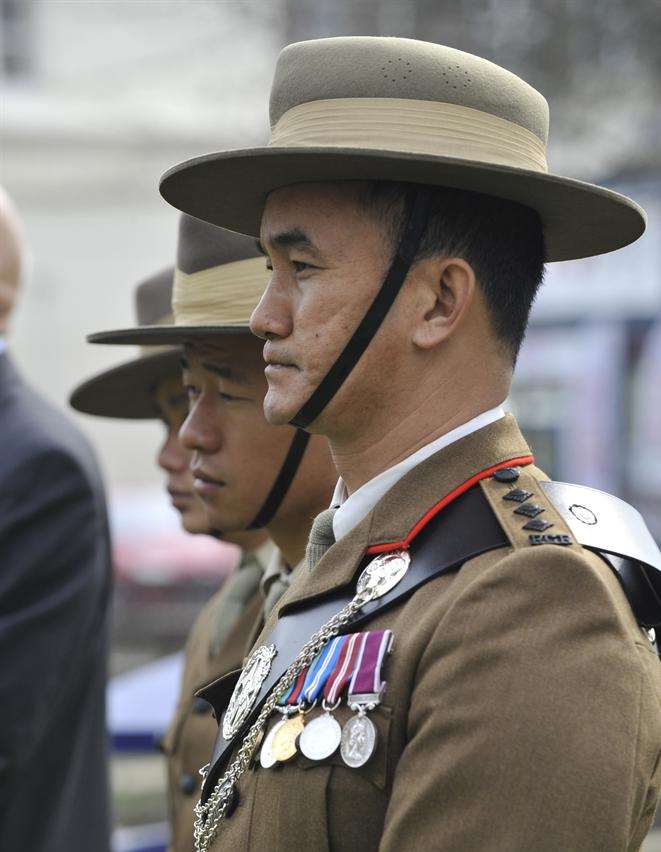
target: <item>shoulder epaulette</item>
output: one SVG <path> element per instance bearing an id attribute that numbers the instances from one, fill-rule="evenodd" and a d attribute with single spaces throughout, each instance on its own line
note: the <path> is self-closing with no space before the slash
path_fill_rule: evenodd
<path id="1" fill-rule="evenodd" d="M 571 548 L 583 547 L 599 554 L 617 575 L 638 621 L 642 626 L 649 627 L 661 624 L 661 552 L 640 514 L 635 508 L 613 495 L 582 485 L 539 480 L 526 470 L 512 469 L 510 473 L 499 472 L 481 483 L 484 494 L 514 548 L 547 544 Z"/>

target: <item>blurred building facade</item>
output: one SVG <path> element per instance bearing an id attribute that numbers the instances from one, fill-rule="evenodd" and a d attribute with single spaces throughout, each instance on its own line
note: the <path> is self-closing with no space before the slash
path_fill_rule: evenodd
<path id="1" fill-rule="evenodd" d="M 239 42 L 246 18 L 230 6 L 221 11 L 206 3 L 37 3 L 2 0 L 3 102 L 2 180 L 14 197 L 26 221 L 33 260 L 20 305 L 12 346 L 31 379 L 56 403 L 64 404 L 73 384 L 92 372 L 133 355 L 131 349 L 92 347 L 84 343 L 87 332 L 133 323 L 133 288 L 138 281 L 174 260 L 177 215 L 157 195 L 158 176 L 171 164 L 194 154 L 245 138 L 255 141 L 265 135 L 265 110 L 260 123 L 254 102 L 268 90 L 271 67 L 277 48 L 266 27 L 254 32 L 255 53 L 263 58 L 261 71 L 246 61 Z M 125 424 L 82 416 L 82 425 L 100 449 L 112 488 L 154 485 L 160 481 L 152 460 L 160 435 L 157 423 Z M 223 63 L 234 64 L 235 74 L 207 74 L 216 36 L 222 39 Z"/>
<path id="2" fill-rule="evenodd" d="M 657 137 L 658 51 L 651 48 L 661 25 L 651 16 L 649 0 L 623 6 L 609 1 L 610 16 L 581 4 L 500 0 L 477 1 L 379 0 L 301 0 L 161 2 L 41 2 L 0 0 L 3 147 L 1 177 L 25 216 L 33 257 L 12 346 L 29 377 L 55 402 L 63 405 L 72 386 L 85 375 L 131 355 L 125 348 L 90 347 L 83 338 L 89 331 L 124 325 L 133 321 L 132 291 L 136 282 L 173 259 L 177 215 L 157 195 L 158 176 L 175 161 L 217 148 L 261 143 L 268 131 L 267 99 L 274 61 L 281 46 L 291 40 L 336 34 L 383 33 L 429 38 L 479 52 L 523 75 L 548 95 L 553 115 L 551 157 L 555 170 L 595 179 L 631 160 L 641 163 Z M 633 388 L 639 359 L 649 365 L 653 346 L 629 338 L 648 334 L 659 309 L 659 261 L 650 238 L 609 258 L 551 267 L 519 366 L 516 405 L 549 447 L 565 440 L 541 426 L 542 410 L 560 417 L 566 395 L 554 378 L 541 379 L 542 363 L 566 362 L 566 377 L 578 388 L 583 378 L 606 409 L 605 392 L 614 408 L 639 405 L 635 415 L 626 408 L 626 428 L 604 413 L 598 418 L 601 437 L 557 466 L 557 473 L 580 480 L 582 473 L 607 488 L 628 487 L 629 463 L 608 461 L 601 445 L 612 447 L 615 433 L 639 434 L 648 427 Z M 158 423 L 126 424 L 81 417 L 83 427 L 99 447 L 111 488 L 119 494 L 157 488 L 160 480 L 152 460 L 160 436 Z M 659 178 L 653 163 L 618 183 L 649 207 L 652 225 L 658 220 Z M 620 32 L 636 39 L 635 56 L 623 61 Z M 603 81 L 609 62 L 616 64 L 617 76 Z M 614 391 L 623 370 L 627 372 L 626 388 Z M 636 97 L 621 98 L 621 91 L 636 85 Z M 580 400 L 596 416 L 596 409 L 583 393 Z M 553 346 L 565 357 L 549 356 Z M 573 110 L 582 105 L 578 124 Z M 580 408 L 570 403 L 577 420 Z"/>
<path id="3" fill-rule="evenodd" d="M 661 25 L 650 13 L 650 0 L 638 0 L 626 7 L 608 0 L 610 15 L 569 0 L 561 8 L 550 0 L 478 0 L 474 2 L 413 0 L 274 0 L 237 2 L 150 0 L 103 2 L 0 0 L 0 57 L 2 112 L 1 177 L 25 217 L 32 256 L 11 345 L 27 376 L 57 404 L 64 406 L 71 388 L 85 376 L 133 355 L 127 348 L 88 346 L 87 332 L 133 323 L 132 291 L 137 281 L 173 260 L 177 214 L 161 200 L 156 189 L 160 173 L 177 161 L 217 148 L 261 143 L 268 133 L 268 93 L 275 59 L 281 46 L 291 40 L 337 34 L 383 33 L 430 38 L 481 53 L 521 74 L 550 98 L 552 117 L 551 163 L 556 171 L 589 179 L 606 180 L 639 200 L 651 215 L 649 233 L 633 246 L 612 256 L 550 266 L 520 360 L 512 401 L 541 461 L 553 476 L 616 491 L 640 504 L 661 536 L 661 451 L 658 446 L 661 263 L 658 238 L 661 164 L 655 152 L 661 67 L 655 46 Z M 110 487 L 120 558 L 153 571 L 152 553 L 159 552 L 153 533 L 166 539 L 177 534 L 178 519 L 167 503 L 153 458 L 162 435 L 158 422 L 124 423 L 76 415 L 98 448 Z M 622 53 L 621 32 L 637 50 Z M 209 554 L 194 554 L 204 575 Z M 142 555 L 131 548 L 138 539 L 146 544 Z"/>
<path id="4" fill-rule="evenodd" d="M 556 480 L 575 481 L 618 494 L 640 508 L 657 538 L 661 541 L 661 240 L 661 167 L 628 167 L 609 181 L 612 187 L 635 198 L 648 212 L 648 229 L 639 241 L 611 255 L 552 265 L 533 312 L 532 322 L 517 368 L 511 401 L 538 457 L 538 462 Z"/>

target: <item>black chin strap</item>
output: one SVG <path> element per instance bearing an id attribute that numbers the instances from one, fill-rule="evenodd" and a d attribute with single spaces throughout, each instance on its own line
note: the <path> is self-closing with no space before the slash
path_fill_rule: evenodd
<path id="1" fill-rule="evenodd" d="M 287 493 L 301 462 L 310 437 L 309 433 L 297 428 L 284 461 L 278 474 L 263 504 L 254 519 L 246 529 L 250 530 L 263 528 L 271 521 L 278 510 Z"/>
<path id="2" fill-rule="evenodd" d="M 335 362 L 307 401 L 289 422 L 303 430 L 316 419 L 340 388 L 361 357 L 378 330 L 403 285 L 415 257 L 428 222 L 432 193 L 431 189 L 421 188 L 416 190 L 408 205 L 408 215 L 404 232 L 383 284 L 354 333 Z"/>

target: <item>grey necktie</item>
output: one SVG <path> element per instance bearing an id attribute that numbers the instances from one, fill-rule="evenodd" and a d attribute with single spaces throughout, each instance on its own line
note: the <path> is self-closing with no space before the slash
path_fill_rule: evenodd
<path id="1" fill-rule="evenodd" d="M 331 545 L 335 543 L 335 538 L 333 530 L 333 518 L 338 507 L 332 507 L 321 512 L 315 519 L 312 526 L 306 551 L 306 561 L 309 571 L 313 570 L 317 563 L 328 549 Z"/>
<path id="2" fill-rule="evenodd" d="M 239 566 L 235 570 L 225 581 L 222 587 L 222 593 L 217 603 L 213 617 L 209 651 L 212 656 L 219 654 L 223 644 L 243 613 L 248 602 L 258 590 L 264 569 L 253 552 L 244 552 Z"/>

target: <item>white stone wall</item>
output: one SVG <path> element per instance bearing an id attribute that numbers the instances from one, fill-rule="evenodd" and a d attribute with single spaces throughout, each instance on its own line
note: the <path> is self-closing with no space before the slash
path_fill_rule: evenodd
<path id="1" fill-rule="evenodd" d="M 136 282 L 174 260 L 177 214 L 157 195 L 158 176 L 171 164 L 211 149 L 262 141 L 268 132 L 267 103 L 273 64 L 282 40 L 274 21 L 279 2 L 134 1 L 49 2 L 32 3 L 33 74 L 24 79 L 2 81 L 2 146 L 0 179 L 17 203 L 25 222 L 32 258 L 10 344 L 26 376 L 48 397 L 63 407 L 74 385 L 97 371 L 131 356 L 133 349 L 121 347 L 92 347 L 84 342 L 87 332 L 133 324 L 133 289 Z M 161 483 L 152 459 L 161 436 L 160 424 L 111 421 L 73 414 L 97 446 L 111 489 Z"/>

